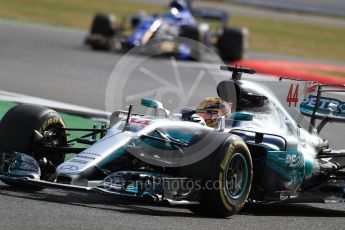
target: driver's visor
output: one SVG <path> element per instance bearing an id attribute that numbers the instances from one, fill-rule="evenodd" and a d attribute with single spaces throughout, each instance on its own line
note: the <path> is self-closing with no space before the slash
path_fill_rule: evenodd
<path id="1" fill-rule="evenodd" d="M 197 112 L 196 114 L 201 117 L 205 120 L 215 119 L 219 118 L 219 112 L 214 110 L 198 110 L 195 112 Z"/>

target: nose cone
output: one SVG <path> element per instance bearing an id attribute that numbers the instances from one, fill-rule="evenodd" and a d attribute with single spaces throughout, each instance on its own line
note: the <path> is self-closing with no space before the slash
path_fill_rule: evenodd
<path id="1" fill-rule="evenodd" d="M 86 180 L 92 176 L 97 170 L 97 166 L 101 164 L 108 159 L 117 154 L 118 154 L 119 150 L 126 146 L 130 140 L 133 135 L 129 132 L 119 132 L 121 133 L 111 134 L 107 135 L 96 143 L 77 155 L 60 165 L 58 166 L 56 170 L 58 177 L 67 177 L 72 178 L 71 182 L 73 185 L 75 180 Z"/>

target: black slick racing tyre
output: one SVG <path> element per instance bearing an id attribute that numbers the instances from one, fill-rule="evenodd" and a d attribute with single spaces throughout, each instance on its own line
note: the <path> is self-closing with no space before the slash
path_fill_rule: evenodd
<path id="1" fill-rule="evenodd" d="M 112 39 L 115 34 L 115 28 L 113 23 L 113 19 L 111 19 L 115 16 L 104 14 L 96 14 L 93 19 L 90 31 L 90 34 L 86 40 L 86 43 L 90 45 L 92 49 L 97 50 L 102 50 L 109 51 L 113 49 L 113 43 Z"/>
<path id="2" fill-rule="evenodd" d="M 253 175 L 253 167 L 250 153 L 245 143 L 238 138 L 229 137 L 223 144 L 213 155 L 212 157 L 208 159 L 209 165 L 207 169 L 208 174 L 205 179 L 205 183 L 200 195 L 200 205 L 191 207 L 190 210 L 196 214 L 201 215 L 221 217 L 227 217 L 236 214 L 243 207 L 247 200 L 250 192 Z"/>
<path id="3" fill-rule="evenodd" d="M 193 60 L 198 61 L 202 60 L 203 50 L 203 49 L 200 32 L 198 27 L 197 26 L 193 26 L 185 25 L 183 26 L 181 26 L 179 36 L 193 40 L 195 42 L 190 42 L 190 44 L 186 44 L 191 48 L 191 53 L 190 58 L 195 59 Z"/>
<path id="4" fill-rule="evenodd" d="M 40 151 L 41 141 L 37 143 L 34 137 L 35 130 L 46 137 L 44 141 L 51 146 L 66 146 L 67 140 L 67 136 L 66 132 L 59 129 L 65 127 L 65 124 L 59 114 L 53 110 L 40 106 L 28 104 L 20 104 L 8 110 L 1 120 L 0 125 L 0 153 L 10 154 L 14 152 L 24 153 L 33 157 L 39 164 L 41 171 L 41 180 L 53 181 L 54 179 L 56 167 L 64 161 L 65 153 L 47 153 L 41 150 Z"/>
<path id="5" fill-rule="evenodd" d="M 91 34 L 100 34 L 106 37 L 112 37 L 114 34 L 114 30 L 112 17 L 114 17 L 111 15 L 103 14 L 99 13 L 101 14 L 96 14 L 93 19 L 91 29 Z"/>
<path id="6" fill-rule="evenodd" d="M 218 46 L 219 53 L 222 59 L 228 61 L 234 61 L 239 60 L 243 58 L 245 53 L 248 48 L 248 30 L 245 28 L 226 28 L 228 29 L 224 29 L 223 33 L 218 37 L 217 48 Z"/>

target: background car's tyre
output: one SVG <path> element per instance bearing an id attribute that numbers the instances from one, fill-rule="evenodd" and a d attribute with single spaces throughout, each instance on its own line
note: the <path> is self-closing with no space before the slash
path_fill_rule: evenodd
<path id="1" fill-rule="evenodd" d="M 228 29 L 224 29 L 223 33 L 218 37 L 217 48 L 218 46 L 219 53 L 222 59 L 228 61 L 232 61 L 239 60 L 243 58 L 245 53 L 248 48 L 248 38 L 249 34 L 248 29 L 244 28 L 226 28 Z"/>
<path id="2" fill-rule="evenodd" d="M 251 184 L 253 176 L 253 167 L 250 153 L 245 143 L 238 138 L 229 137 L 218 150 L 207 159 L 209 166 L 203 169 L 208 173 L 204 177 L 204 187 L 201 192 L 200 205 L 192 207 L 189 209 L 196 214 L 201 215 L 223 217 L 227 217 L 236 214 L 243 207 L 247 200 L 251 189 Z"/>
<path id="3" fill-rule="evenodd" d="M 96 14 L 94 17 L 91 28 L 91 31 L 89 31 L 93 34 L 100 34 L 107 37 L 110 37 L 114 35 L 114 27 L 113 23 L 114 19 L 113 20 L 114 16 L 105 14 Z"/>
<path id="4" fill-rule="evenodd" d="M 190 56 L 197 61 L 202 60 L 203 50 L 201 37 L 200 32 L 198 27 L 196 26 L 184 25 L 186 26 L 181 26 L 179 34 L 180 37 L 184 37 L 192 40 L 196 42 L 191 42 L 191 44 L 186 44 L 192 49 L 191 53 L 192 52 Z"/>
<path id="5" fill-rule="evenodd" d="M 2 153 L 21 152 L 34 157 L 41 169 L 41 179 L 50 181 L 54 180 L 55 172 L 55 168 L 64 161 L 65 153 L 46 153 L 39 150 L 39 146 L 42 142 L 35 142 L 34 135 L 35 130 L 48 138 L 44 139 L 45 143 L 54 146 L 66 146 L 67 138 L 67 133 L 58 129 L 66 126 L 58 113 L 53 110 L 36 105 L 24 104 L 20 104 L 9 110 L 2 118 L 0 124 L 0 152 Z"/>
<path id="6" fill-rule="evenodd" d="M 114 18 L 116 18 L 112 15 L 102 14 L 96 14 L 94 18 L 93 19 L 91 27 L 90 34 L 86 40 L 86 43 L 90 45 L 92 49 L 97 50 L 108 50 L 106 51 L 112 50 L 113 46 L 112 38 L 115 34 Z"/>

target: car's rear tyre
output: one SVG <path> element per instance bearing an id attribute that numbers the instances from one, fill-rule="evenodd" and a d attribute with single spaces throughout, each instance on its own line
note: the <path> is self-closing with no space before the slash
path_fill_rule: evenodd
<path id="1" fill-rule="evenodd" d="M 90 31 L 90 35 L 88 37 L 86 41 L 86 43 L 90 45 L 92 49 L 97 50 L 102 50 L 109 51 L 113 49 L 113 43 L 112 39 L 115 34 L 114 17 L 113 15 L 101 14 L 96 14 L 93 19 Z"/>
<path id="2" fill-rule="evenodd" d="M 209 159 L 207 159 L 209 166 L 206 170 L 208 175 L 204 175 L 204 186 L 200 193 L 200 205 L 191 207 L 190 210 L 198 215 L 203 215 L 221 217 L 227 217 L 236 214 L 243 207 L 247 200 L 250 192 L 253 175 L 253 167 L 250 153 L 245 143 L 238 138 L 234 139 L 229 137 L 223 144 Z"/>
<path id="3" fill-rule="evenodd" d="M 244 28 L 226 28 L 228 29 L 224 29 L 223 33 L 218 37 L 217 48 L 218 46 L 219 53 L 222 59 L 228 61 L 234 61 L 239 60 L 243 58 L 245 53 L 248 48 L 248 40 L 249 34 L 248 29 Z"/>
<path id="4" fill-rule="evenodd" d="M 90 46 L 92 50 L 101 51 L 112 51 L 113 49 L 113 44 L 111 40 L 112 39 L 108 39 L 102 38 L 100 40 L 89 42 L 90 44 Z"/>
<path id="5" fill-rule="evenodd" d="M 186 42 L 189 43 L 185 45 L 187 45 L 191 48 L 191 52 L 190 57 L 192 60 L 198 61 L 202 60 L 203 50 L 202 42 L 200 32 L 198 27 L 197 26 L 183 25 L 185 26 L 181 26 L 179 36 L 182 37 L 187 38 L 193 40 L 190 42 Z"/>
<path id="6" fill-rule="evenodd" d="M 44 141 L 50 143 L 44 143 L 54 146 L 66 146 L 67 138 L 66 132 L 59 129 L 65 127 L 65 124 L 59 114 L 53 110 L 41 106 L 26 104 L 20 104 L 10 109 L 2 118 L 0 124 L 0 153 L 6 153 L 17 152 L 24 153 L 33 157 L 38 163 L 41 169 L 41 180 L 53 181 L 54 179 L 56 167 L 64 161 L 65 153 L 49 153 L 43 152 L 40 147 L 43 140 L 37 141 L 36 142 L 34 134 L 36 130 L 42 135 L 47 137 Z M 10 183 L 7 181 L 3 181 L 6 183 L 14 186 L 21 187 L 16 183 Z"/>
<path id="7" fill-rule="evenodd" d="M 114 30 L 114 24 L 113 26 L 114 17 L 113 15 L 103 14 L 99 13 L 101 14 L 96 14 L 93 19 L 91 29 L 91 34 L 100 34 L 104 36 L 109 37 L 113 36 L 115 31 Z"/>

